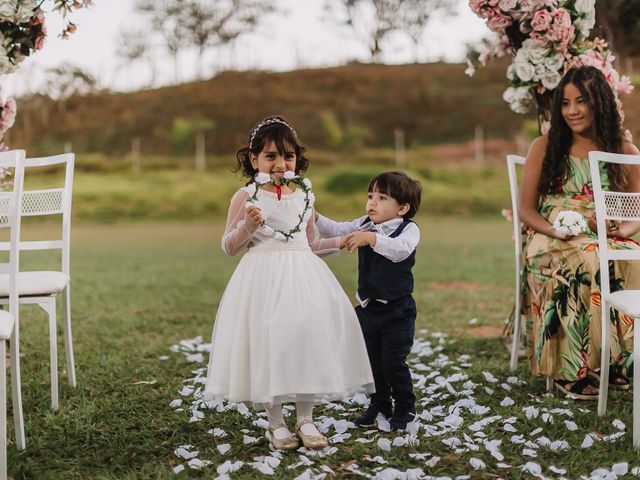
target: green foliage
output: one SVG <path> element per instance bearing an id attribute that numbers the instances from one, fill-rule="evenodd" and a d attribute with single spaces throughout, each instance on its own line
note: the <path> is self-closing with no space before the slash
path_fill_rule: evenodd
<path id="1" fill-rule="evenodd" d="M 330 193 L 339 194 L 343 194 L 356 192 L 360 192 L 363 197 L 366 193 L 370 181 L 379 172 L 370 168 L 363 169 L 343 169 L 332 172 L 327 176 L 325 183 L 325 189 Z"/>
<path id="2" fill-rule="evenodd" d="M 171 144 L 175 153 L 186 154 L 193 150 L 196 134 L 200 132 L 204 132 L 210 130 L 214 127 L 215 122 L 209 119 L 203 118 L 195 118 L 191 119 L 180 117 L 176 117 L 173 122 L 171 134 Z"/>
<path id="3" fill-rule="evenodd" d="M 330 149 L 337 150 L 352 149 L 362 147 L 370 135 L 370 131 L 367 127 L 361 126 L 353 126 L 345 127 L 341 125 L 336 116 L 332 111 L 325 110 L 318 115 L 322 128 L 326 135 L 326 146 Z"/>

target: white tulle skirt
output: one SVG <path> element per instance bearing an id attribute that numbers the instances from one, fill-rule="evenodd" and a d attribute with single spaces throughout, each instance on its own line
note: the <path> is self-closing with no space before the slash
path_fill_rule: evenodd
<path id="1" fill-rule="evenodd" d="M 229 282 L 220 303 L 215 320 L 205 395 L 210 398 L 241 402 L 249 401 L 258 407 L 303 399 L 307 401 L 334 400 L 358 391 L 373 392 L 373 380 L 364 342 L 355 312 L 347 296 L 328 266 L 305 245 L 293 245 L 279 242 L 252 248 L 243 256 Z"/>

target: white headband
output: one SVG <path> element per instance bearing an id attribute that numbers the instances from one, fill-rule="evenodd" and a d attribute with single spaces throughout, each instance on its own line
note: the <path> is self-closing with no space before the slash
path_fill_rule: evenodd
<path id="1" fill-rule="evenodd" d="M 295 131 L 288 123 L 281 119 L 273 117 L 274 118 L 269 118 L 259 123 L 252 132 L 250 136 L 249 144 L 249 148 L 251 150 L 254 139 L 256 135 L 262 127 L 273 124 L 280 124 L 284 125 L 290 129 L 296 139 L 297 135 Z"/>

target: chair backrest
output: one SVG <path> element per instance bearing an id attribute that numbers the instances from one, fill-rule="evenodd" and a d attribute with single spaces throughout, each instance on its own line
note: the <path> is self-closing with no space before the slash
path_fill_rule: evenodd
<path id="1" fill-rule="evenodd" d="M 519 217 L 519 184 L 517 176 L 517 166 L 524 166 L 526 158 L 518 155 L 507 155 L 507 165 L 511 197 L 513 221 L 514 233 L 514 240 L 516 247 L 516 254 L 518 255 L 522 248 L 522 234 L 521 223 Z"/>
<path id="2" fill-rule="evenodd" d="M 640 249 L 635 250 L 627 249 L 613 250 L 608 248 L 608 243 L 606 225 L 606 220 L 634 221 L 640 221 L 640 192 L 619 192 L 603 190 L 600 177 L 600 162 L 640 166 L 640 155 L 617 154 L 597 151 L 591 151 L 589 155 L 590 170 L 593 188 L 596 214 L 600 268 L 601 291 L 603 295 L 608 294 L 610 287 L 608 262 L 614 260 L 640 260 Z"/>
<path id="3" fill-rule="evenodd" d="M 28 177 L 29 169 L 62 165 L 64 170 L 64 182 L 62 187 L 55 188 L 28 190 L 22 190 L 21 201 L 21 217 L 27 217 L 62 215 L 62 237 L 50 240 L 35 240 L 19 242 L 19 250 L 61 250 L 61 271 L 70 274 L 70 239 L 72 194 L 75 157 L 73 153 L 67 153 L 45 157 L 24 159 L 24 176 Z M 0 250 L 8 250 L 9 246 L 7 242 L 0 242 Z"/>
<path id="4" fill-rule="evenodd" d="M 10 151 L 0 152 L 0 169 L 8 170 L 13 169 L 13 180 L 4 184 L 11 189 L 0 192 L 0 229 L 9 229 L 9 239 L 8 246 L 9 258 L 7 263 L 0 263 L 0 273 L 9 274 L 9 310 L 17 319 L 18 311 L 17 278 L 19 267 L 19 251 L 21 220 L 21 207 L 24 177 L 24 168 L 25 150 L 14 150 Z"/>

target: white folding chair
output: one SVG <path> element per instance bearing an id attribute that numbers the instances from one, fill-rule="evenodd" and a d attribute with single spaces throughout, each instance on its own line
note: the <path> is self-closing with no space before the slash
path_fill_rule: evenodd
<path id="1" fill-rule="evenodd" d="M 18 320 L 19 308 L 17 290 L 17 281 L 19 266 L 19 251 L 20 225 L 21 219 L 19 214 L 23 181 L 23 173 L 25 152 L 21 150 L 0 152 L 0 168 L 14 169 L 13 190 L 0 193 L 0 228 L 9 229 L 9 254 L 7 263 L 0 263 L 0 269 L 9 279 L 9 311 L 0 310 L 0 480 L 5 480 L 7 476 L 6 453 L 7 442 L 6 401 L 6 345 L 9 340 L 11 347 L 11 367 L 13 412 L 17 447 L 22 450 L 26 447 L 24 431 L 19 360 L 18 353 L 13 346 L 18 344 L 18 332 L 14 327 Z"/>
<path id="2" fill-rule="evenodd" d="M 600 269 L 600 284 L 602 317 L 602 340 L 598 412 L 599 416 L 605 415 L 607 403 L 609 378 L 611 307 L 634 318 L 634 322 L 640 319 L 640 290 L 625 290 L 610 293 L 609 261 L 632 260 L 640 261 L 640 250 L 609 250 L 607 238 L 606 220 L 640 221 L 640 192 L 636 193 L 604 191 L 601 184 L 599 162 L 604 162 L 628 165 L 640 165 L 640 155 L 629 155 L 592 151 L 589 155 L 590 168 L 593 187 L 596 212 Z M 633 418 L 633 443 L 635 448 L 640 448 L 640 334 L 634 329 L 633 363 L 634 367 Z"/>
<path id="3" fill-rule="evenodd" d="M 522 257 L 522 229 L 519 217 L 519 186 L 516 168 L 518 166 L 524 166 L 526 158 L 516 155 L 507 155 L 507 165 L 511 196 L 513 220 L 515 264 L 515 297 L 514 318 L 513 335 L 511 349 L 510 366 L 511 372 L 517 369 L 520 338 L 522 334 L 521 329 L 521 303 Z"/>
<path id="4" fill-rule="evenodd" d="M 51 405 L 53 410 L 57 410 L 59 405 L 58 396 L 56 304 L 56 296 L 61 293 L 63 300 L 63 324 L 68 381 L 70 386 L 75 387 L 76 383 L 72 338 L 70 307 L 70 233 L 72 188 L 74 169 L 74 154 L 69 153 L 54 156 L 28 159 L 24 160 L 25 176 L 27 178 L 29 169 L 62 165 L 64 169 L 64 183 L 62 187 L 36 190 L 23 190 L 21 213 L 22 217 L 61 215 L 62 221 L 62 229 L 61 238 L 52 240 L 20 241 L 19 246 L 20 251 L 47 250 L 61 250 L 61 268 L 56 271 L 27 271 L 19 273 L 18 292 L 20 304 L 37 304 L 48 314 L 50 337 Z M 7 304 L 9 287 L 8 276 L 0 274 L 0 305 Z M 8 250 L 10 245 L 6 242 L 0 244 L 0 250 Z M 12 347 L 12 352 L 20 350 L 17 342 Z M 19 330 L 19 321 L 14 326 L 17 337 Z"/>

